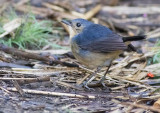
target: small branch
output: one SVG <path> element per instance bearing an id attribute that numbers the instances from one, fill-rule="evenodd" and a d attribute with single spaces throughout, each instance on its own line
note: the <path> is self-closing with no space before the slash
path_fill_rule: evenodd
<path id="1" fill-rule="evenodd" d="M 90 75 L 91 74 L 87 74 L 87 75 L 83 77 L 80 81 L 77 82 L 78 85 L 82 84 Z"/>
<path id="2" fill-rule="evenodd" d="M 78 94 L 64 93 L 56 92 L 42 91 L 34 90 L 24 89 L 22 90 L 26 93 L 35 94 L 45 95 L 56 96 L 65 96 L 75 98 L 85 98 L 94 99 L 97 97 L 90 95 L 86 95 L 88 94 L 84 95 L 85 94 L 82 95 Z M 17 89 L 15 88 L 7 88 L 7 90 L 13 91 L 17 91 Z"/>
<path id="3" fill-rule="evenodd" d="M 21 57 L 27 58 L 30 59 L 34 59 L 47 62 L 51 62 L 51 59 L 50 59 L 46 57 L 40 56 L 40 55 L 27 52 L 20 50 L 14 48 L 8 47 L 2 44 L 0 44 L 0 50 L 6 52 L 6 53 Z"/>
<path id="4" fill-rule="evenodd" d="M 52 57 L 47 57 L 38 55 L 38 54 L 26 52 L 21 50 L 19 50 L 15 48 L 8 47 L 2 44 L 0 44 L 0 51 L 3 51 L 9 54 L 15 55 L 16 56 L 25 58 L 29 59 L 33 59 L 46 62 L 50 64 L 59 64 L 70 67 L 80 67 L 76 64 L 73 64 L 65 62 L 64 62 L 57 60 L 56 60 Z"/>

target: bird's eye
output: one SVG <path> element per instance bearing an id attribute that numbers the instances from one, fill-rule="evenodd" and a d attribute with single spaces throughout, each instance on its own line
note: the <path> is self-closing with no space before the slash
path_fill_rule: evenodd
<path id="1" fill-rule="evenodd" d="M 77 23 L 76 26 L 79 27 L 82 25 L 79 23 Z"/>

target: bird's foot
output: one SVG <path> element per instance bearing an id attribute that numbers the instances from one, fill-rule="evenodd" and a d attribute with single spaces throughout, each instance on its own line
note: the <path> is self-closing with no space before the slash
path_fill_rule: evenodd
<path id="1" fill-rule="evenodd" d="M 105 82 L 104 84 L 105 76 L 103 76 L 97 84 L 99 84 L 104 87 L 106 87 Z"/>
<path id="2" fill-rule="evenodd" d="M 106 87 L 105 83 L 100 81 L 97 83 L 97 84 L 101 86 Z"/>
<path id="3" fill-rule="evenodd" d="M 96 91 L 94 89 L 89 87 L 87 82 L 85 82 L 84 84 L 83 82 L 83 87 L 88 90 L 91 91 Z"/>

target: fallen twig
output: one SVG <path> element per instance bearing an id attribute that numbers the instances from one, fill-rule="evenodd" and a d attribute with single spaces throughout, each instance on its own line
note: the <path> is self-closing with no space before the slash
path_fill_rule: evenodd
<path id="1" fill-rule="evenodd" d="M 56 49 L 56 50 L 51 49 L 53 50 L 24 50 L 27 52 L 40 54 L 41 52 L 41 54 L 45 53 L 54 54 L 59 54 L 57 55 L 65 54 L 71 51 L 69 50 L 58 49 L 60 50 Z"/>
<path id="2" fill-rule="evenodd" d="M 0 86 L 0 89 L 4 91 L 9 94 L 11 94 L 11 92 L 10 92 L 6 89 Z"/>
<path id="3" fill-rule="evenodd" d="M 58 68 L 46 69 L 32 69 L 18 68 L 12 68 L 12 70 L 8 70 L 7 72 L 17 73 L 15 74 L 19 73 L 20 74 L 24 74 L 28 75 L 29 74 L 38 76 L 43 77 L 45 76 L 43 75 L 48 75 L 46 76 L 51 75 L 53 75 L 59 73 L 66 72 L 70 72 L 78 70 L 75 68 L 66 68 L 68 67 L 64 68 L 60 67 L 62 68 Z"/>
<path id="4" fill-rule="evenodd" d="M 84 95 L 77 94 L 65 93 L 56 92 L 42 91 L 34 90 L 24 89 L 22 90 L 26 93 L 35 94 L 47 95 L 54 96 L 64 96 L 76 98 L 84 98 L 95 99 L 96 97 L 95 96 L 84 94 L 86 95 L 82 94 Z M 17 91 L 17 89 L 15 88 L 7 88 L 7 90 L 13 91 Z"/>
<path id="5" fill-rule="evenodd" d="M 15 48 L 8 47 L 2 44 L 0 44 L 0 50 L 5 52 L 9 54 L 16 55 L 16 56 L 25 58 L 29 59 L 33 59 L 42 61 L 46 62 L 50 64 L 59 64 L 70 67 L 78 67 L 78 65 L 77 64 L 73 64 L 65 62 L 59 61 L 61 60 L 56 60 L 52 57 L 51 56 L 49 57 L 42 56 L 34 53 L 24 52 L 26 51 L 19 50 Z"/>

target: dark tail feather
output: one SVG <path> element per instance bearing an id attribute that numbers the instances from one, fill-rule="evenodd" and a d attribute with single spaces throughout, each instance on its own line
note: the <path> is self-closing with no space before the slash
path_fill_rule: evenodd
<path id="1" fill-rule="evenodd" d="M 135 41 L 142 40 L 146 38 L 146 35 L 142 36 L 136 36 L 128 37 L 124 37 L 122 38 L 124 42 L 129 41 Z"/>

